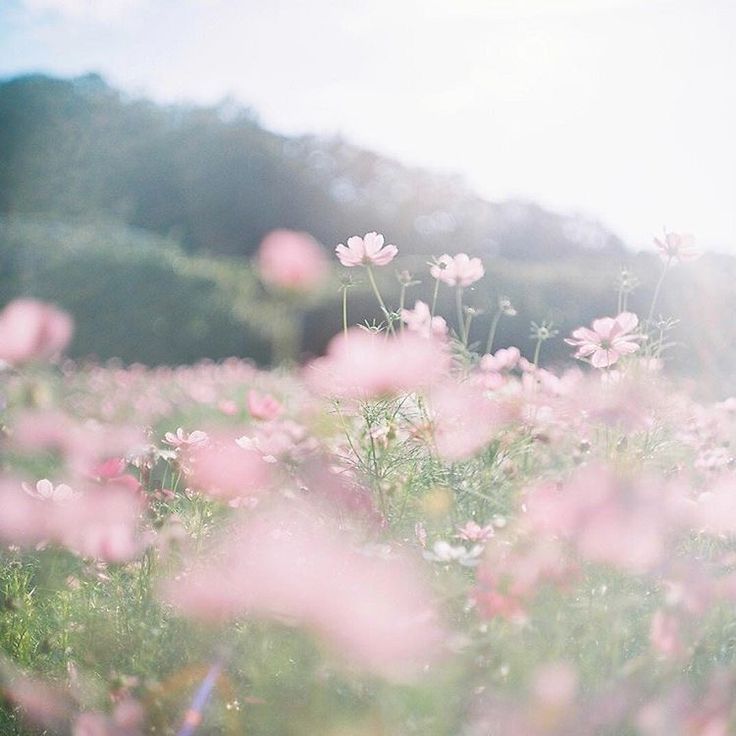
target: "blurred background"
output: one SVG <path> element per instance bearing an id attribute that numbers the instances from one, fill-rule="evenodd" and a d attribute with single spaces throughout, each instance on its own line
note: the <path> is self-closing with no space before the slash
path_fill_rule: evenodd
<path id="1" fill-rule="evenodd" d="M 2 0 L 0 21 L 0 303 L 25 294 L 53 301 L 72 312 L 78 325 L 71 355 L 156 364 L 245 355 L 266 366 L 274 357 L 274 333 L 301 331 L 296 353 L 303 358 L 320 352 L 341 324 L 338 267 L 323 291 L 288 305 L 263 286 L 251 261 L 264 235 L 278 227 L 310 232 L 329 253 L 349 236 L 377 229 L 400 249 L 400 258 L 382 271 L 382 287 L 395 305 L 400 290 L 396 272 L 408 269 L 420 282 L 407 291 L 407 302 L 432 299 L 427 260 L 460 250 L 484 258 L 487 275 L 467 297 L 478 310 L 472 336 L 483 341 L 500 295 L 509 297 L 519 314 L 501 321 L 496 345 L 516 344 L 529 353 L 529 321 L 553 320 L 561 334 L 617 309 L 617 275 L 626 268 L 639 280 L 629 305 L 645 315 L 662 266 L 651 242 L 663 229 L 695 233 L 705 257 L 671 269 L 657 311 L 675 320 L 669 367 L 719 393 L 736 390 L 736 166 L 735 5 L 728 0 L 377 0 L 373 3 L 280 0 Z M 350 289 L 350 321 L 381 318 L 365 283 Z M 559 338 L 545 346 L 543 359 L 553 365 L 570 352 Z M 452 314 L 452 293 L 443 294 L 445 312 Z"/>

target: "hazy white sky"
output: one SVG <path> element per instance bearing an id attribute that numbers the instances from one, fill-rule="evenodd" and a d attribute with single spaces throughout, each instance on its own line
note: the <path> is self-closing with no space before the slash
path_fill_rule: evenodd
<path id="1" fill-rule="evenodd" d="M 646 246 L 662 226 L 695 232 L 704 248 L 736 251 L 736 0 L 184 0 L 0 0 L 0 75 L 42 70 L 66 76 L 97 70 L 118 86 L 165 101 L 216 102 L 228 94 L 256 109 L 265 125 L 287 133 L 342 133 L 351 140 L 411 163 L 461 173 L 479 193 L 495 199 L 521 195 L 562 211 L 580 211 L 600 219 L 636 246 Z"/>

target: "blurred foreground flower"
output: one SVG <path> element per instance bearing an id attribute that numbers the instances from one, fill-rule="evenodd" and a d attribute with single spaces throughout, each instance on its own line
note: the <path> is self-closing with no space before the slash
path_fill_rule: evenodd
<path id="1" fill-rule="evenodd" d="M 319 245 L 308 233 L 279 229 L 271 232 L 263 239 L 258 254 L 258 264 L 261 277 L 265 283 L 287 290 L 302 292 L 314 290 L 324 282 L 329 272 L 327 257 Z"/>
<path id="2" fill-rule="evenodd" d="M 316 633 L 352 664 L 385 676 L 402 679 L 415 675 L 424 665 L 436 659 L 440 651 L 442 634 L 430 596 L 409 560 L 397 554 L 378 557 L 356 548 L 350 535 L 336 530 L 335 519 L 321 517 L 309 506 L 294 504 L 277 508 L 256 518 L 244 521 L 232 528 L 211 559 L 196 561 L 190 571 L 164 584 L 162 594 L 184 614 L 207 620 L 224 620 L 246 615 L 273 618 L 302 625 Z"/>
<path id="3" fill-rule="evenodd" d="M 337 335 L 329 344 L 326 356 L 314 361 L 307 367 L 306 378 L 309 385 L 320 394 L 334 397 L 364 399 L 424 389 L 436 383 L 449 369 L 450 357 L 443 343 L 435 339 L 425 339 L 413 333 L 406 333 L 393 338 L 359 329 L 352 329 L 345 335 Z"/>
<path id="4" fill-rule="evenodd" d="M 0 359 L 12 365 L 17 365 L 36 360 L 46 360 L 56 357 L 66 348 L 73 334 L 73 321 L 68 314 L 51 305 L 31 299 L 19 299 L 10 303 L 0 313 Z"/>

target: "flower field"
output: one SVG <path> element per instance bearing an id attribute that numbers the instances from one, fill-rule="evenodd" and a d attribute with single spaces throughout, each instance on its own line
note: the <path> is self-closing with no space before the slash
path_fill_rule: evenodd
<path id="1" fill-rule="evenodd" d="M 2 475 L 0 482 L 0 733 L 99 736 L 246 734 L 257 736 L 524 736 L 561 735 L 723 736 L 736 732 L 733 691 L 736 687 L 736 478 L 731 447 L 736 434 L 736 398 L 703 404 L 666 376 L 668 322 L 656 310 L 670 270 L 699 256 L 691 237 L 669 233 L 654 242 L 664 264 L 647 315 L 628 311 L 629 283 L 624 279 L 607 315 L 564 336 L 549 322 L 533 324 L 534 354 L 495 344 L 498 324 L 516 314 L 511 300 L 499 294 L 490 332 L 478 339 L 463 295 L 484 279 L 492 281 L 491 265 L 463 254 L 439 256 L 420 277 L 433 283 L 433 303 L 408 301 L 414 275 L 400 274 L 401 304 L 386 304 L 373 272 L 390 268 L 399 249 L 374 232 L 338 245 L 335 254 L 346 274 L 366 280 L 385 318 L 379 325 L 351 323 L 349 278 L 342 285 L 343 328 L 320 358 L 263 371 L 242 360 L 174 367 L 73 364 L 61 356 L 73 333 L 73 319 L 51 305 L 21 298 L 0 312 Z M 257 261 L 263 281 L 289 305 L 324 281 L 331 267 L 321 248 L 303 234 L 277 230 L 265 240 Z M 545 342 L 565 339 L 570 347 L 569 364 L 544 368 Z M 440 289 L 454 293 L 454 314 L 435 313 Z"/>

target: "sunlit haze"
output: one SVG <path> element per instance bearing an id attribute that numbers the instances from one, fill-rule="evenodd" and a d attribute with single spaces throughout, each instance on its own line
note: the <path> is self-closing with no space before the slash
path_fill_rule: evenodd
<path id="1" fill-rule="evenodd" d="M 336 134 L 407 163 L 461 174 L 479 193 L 493 199 L 525 197 L 564 212 L 578 211 L 602 221 L 636 247 L 646 247 L 663 226 L 695 233 L 705 249 L 736 252 L 736 84 L 736 4 L 729 0 L 406 0 L 288 2 L 281 0 L 4 0 L 0 9 L 0 73 L 5 77 L 33 70 L 66 76 L 96 71 L 128 92 L 162 101 L 217 102 L 228 96 L 254 109 L 265 126 L 287 133 Z"/>

